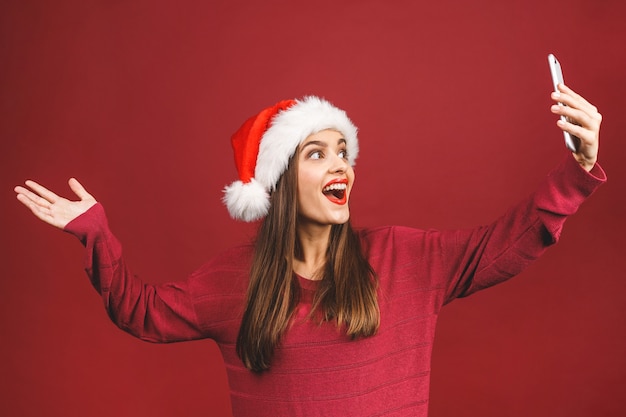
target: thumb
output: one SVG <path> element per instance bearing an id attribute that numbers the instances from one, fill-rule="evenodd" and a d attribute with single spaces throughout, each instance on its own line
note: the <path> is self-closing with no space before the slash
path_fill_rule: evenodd
<path id="1" fill-rule="evenodd" d="M 70 178 L 68 182 L 69 185 L 72 191 L 82 200 L 93 198 L 78 181 L 74 178 Z"/>

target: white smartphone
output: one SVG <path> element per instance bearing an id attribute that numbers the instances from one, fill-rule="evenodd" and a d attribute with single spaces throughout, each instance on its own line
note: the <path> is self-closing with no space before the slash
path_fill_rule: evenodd
<path id="1" fill-rule="evenodd" d="M 563 84 L 564 80 L 562 71 L 560 63 L 557 59 L 553 54 L 548 54 L 548 60 L 552 79 L 554 91 L 559 92 L 558 88 L 558 84 Z M 576 152 L 576 143 L 578 142 L 578 138 L 564 131 L 564 138 L 566 147 L 572 152 Z M 565 116 L 561 116 L 561 120 L 568 121 Z M 559 105 L 563 105 L 561 102 Z"/>

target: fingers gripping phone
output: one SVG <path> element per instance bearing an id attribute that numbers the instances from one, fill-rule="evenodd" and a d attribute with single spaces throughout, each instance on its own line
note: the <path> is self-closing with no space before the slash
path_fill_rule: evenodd
<path id="1" fill-rule="evenodd" d="M 559 92 L 558 88 L 558 84 L 564 84 L 564 81 L 561 66 L 558 60 L 553 54 L 549 54 L 548 59 L 552 80 L 554 88 L 554 91 Z M 571 151 L 576 153 L 576 143 L 579 139 L 565 131 L 563 133 L 566 147 Z M 561 119 L 565 121 L 569 121 L 565 116 L 561 116 Z M 564 105 L 563 103 L 559 103 L 559 105 Z"/>

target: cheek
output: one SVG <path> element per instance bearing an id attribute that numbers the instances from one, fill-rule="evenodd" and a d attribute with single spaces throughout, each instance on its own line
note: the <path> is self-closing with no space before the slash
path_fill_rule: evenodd
<path id="1" fill-rule="evenodd" d="M 351 166 L 347 174 L 350 185 L 350 188 L 351 190 L 354 185 L 356 177 L 354 171 L 352 167 Z"/>
<path id="2" fill-rule="evenodd" d="M 300 171 L 298 178 L 298 195 L 305 195 L 311 193 L 318 188 L 321 180 L 317 177 L 310 173 Z"/>
<path id="3" fill-rule="evenodd" d="M 297 194 L 297 199 L 298 203 L 302 208 L 302 206 L 306 207 L 307 206 L 306 202 L 311 199 L 311 193 L 312 187 L 310 182 L 305 178 L 301 177 L 298 179 Z"/>

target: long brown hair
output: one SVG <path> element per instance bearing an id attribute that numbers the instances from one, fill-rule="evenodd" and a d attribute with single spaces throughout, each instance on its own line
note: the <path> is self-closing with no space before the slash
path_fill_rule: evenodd
<path id="1" fill-rule="evenodd" d="M 252 371 L 259 372 L 269 369 L 273 353 L 287 328 L 300 296 L 300 289 L 293 271 L 293 258 L 301 259 L 302 253 L 297 233 L 297 157 L 292 155 L 288 168 L 280 179 L 271 197 L 270 210 L 259 226 L 251 269 L 246 304 L 237 340 L 237 352 L 246 367 Z M 313 300 L 311 318 L 320 317 L 322 321 L 335 321 L 337 326 L 345 326 L 347 335 L 354 339 L 374 335 L 379 328 L 380 316 L 376 294 L 377 280 L 373 270 L 363 255 L 358 237 L 349 222 L 339 225 L 333 225 L 330 233 L 326 264 L 321 272 L 321 281 Z"/>

